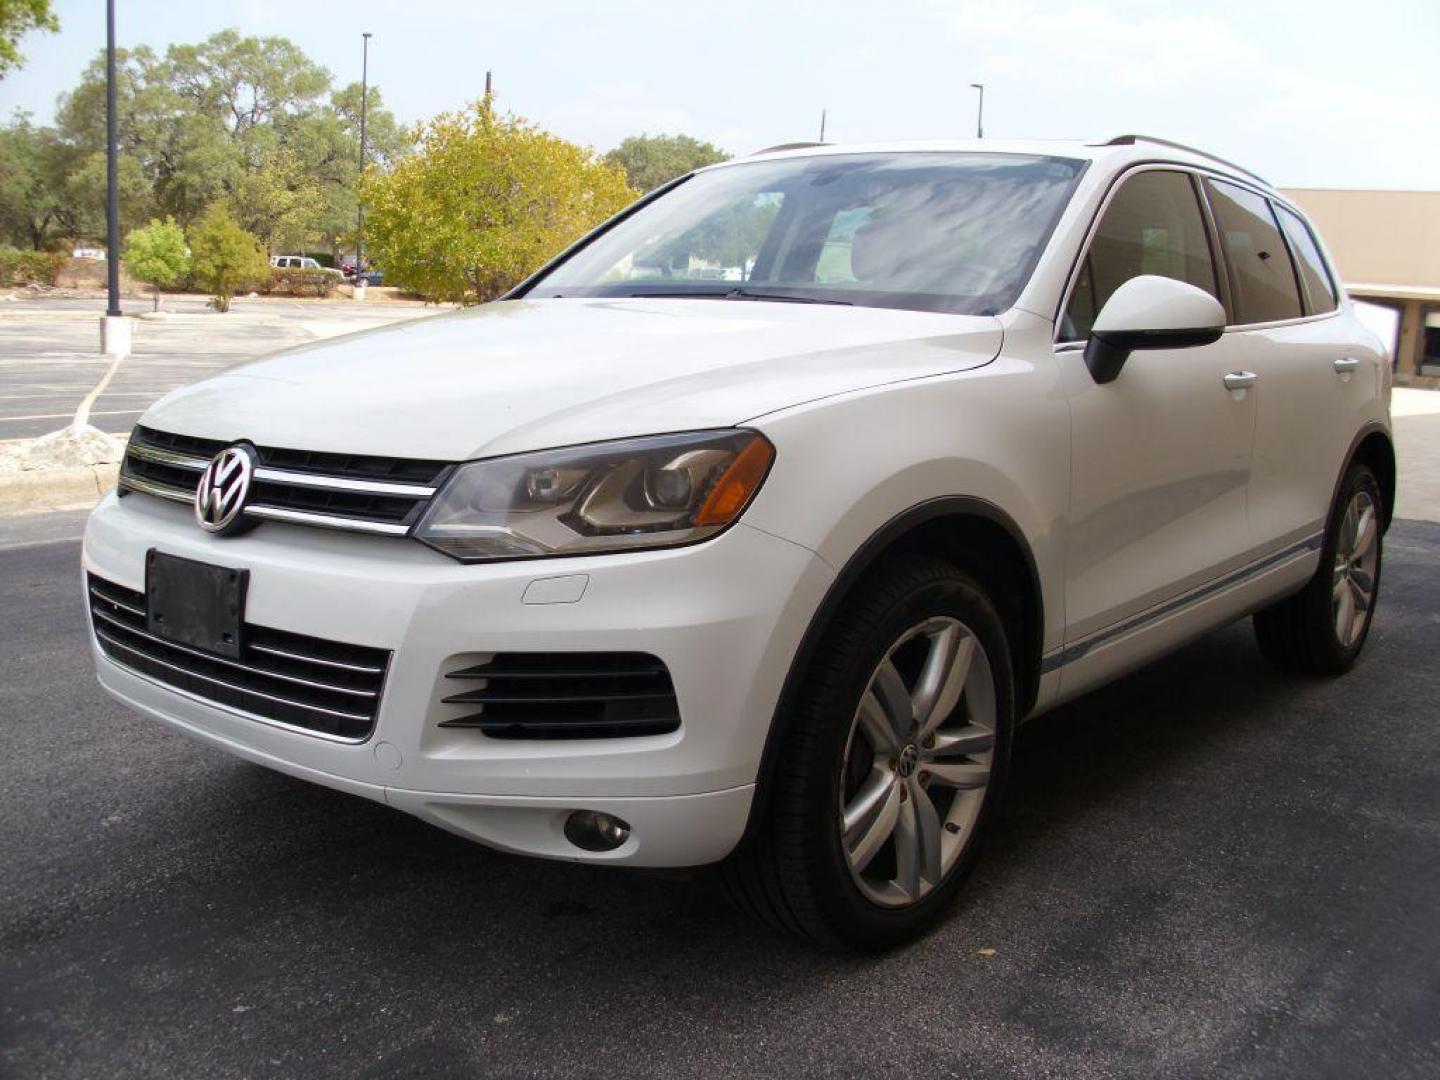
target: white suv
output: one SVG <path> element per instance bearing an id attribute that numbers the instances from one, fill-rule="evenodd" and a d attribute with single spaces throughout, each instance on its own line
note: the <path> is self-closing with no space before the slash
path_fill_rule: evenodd
<path id="1" fill-rule="evenodd" d="M 1250 612 L 1263 653 L 1286 666 L 1331 675 L 1352 665 L 1371 625 L 1395 483 L 1386 355 L 1355 317 L 1313 228 L 1264 180 L 1208 154 L 1129 135 L 1102 143 L 982 143 L 790 148 L 702 170 L 654 193 L 583 239 L 500 302 L 289 352 L 173 393 L 149 409 L 131 436 L 119 487 L 89 519 L 83 558 L 100 680 L 134 708 L 252 761 L 390 805 L 492 846 L 539 856 L 649 868 L 714 865 L 736 900 L 779 925 L 822 942 L 874 948 L 909 938 L 938 916 L 959 886 L 995 808 L 1016 724 Z"/>

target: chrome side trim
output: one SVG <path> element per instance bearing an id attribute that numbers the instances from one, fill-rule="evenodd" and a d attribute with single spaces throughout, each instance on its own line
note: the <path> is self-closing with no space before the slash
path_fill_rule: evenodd
<path id="1" fill-rule="evenodd" d="M 255 468 L 254 474 L 255 480 L 306 488 L 427 499 L 434 495 L 437 489 L 433 487 L 422 485 L 354 479 L 343 477 L 298 472 L 265 466 Z"/>
<path id="2" fill-rule="evenodd" d="M 89 591 L 91 596 L 99 600 L 127 611 L 141 618 L 147 618 L 147 614 L 144 610 L 137 608 L 130 604 L 113 598 L 92 585 Z"/>
<path id="3" fill-rule="evenodd" d="M 151 663 L 155 663 L 186 676 L 240 693 L 262 698 L 295 708 L 351 720 L 373 723 L 373 718 L 366 714 L 354 714 L 297 701 L 242 686 L 196 672 L 154 657 L 119 641 L 99 627 L 95 627 L 95 634 L 101 641 Z M 213 705 L 219 704 L 196 694 L 200 700 Z M 179 689 L 164 683 L 158 684 L 173 690 Z M 308 734 L 316 734 L 299 727 Z"/>
<path id="4" fill-rule="evenodd" d="M 378 696 L 377 692 L 329 684 L 271 671 L 201 651 L 169 641 L 133 627 L 102 611 L 95 610 L 93 615 L 126 632 L 166 648 L 241 671 L 324 691 L 359 697 L 374 698 Z M 315 708 L 325 711 L 323 707 L 307 705 L 295 702 L 296 707 Z M 191 670 L 190 675 L 200 678 L 208 678 Z M 157 657 L 147 656 L 147 658 L 161 662 Z M 106 640 L 114 640 L 106 634 Z"/>
<path id="5" fill-rule="evenodd" d="M 172 451 L 141 442 L 137 442 L 132 439 L 127 445 L 126 454 L 157 463 L 183 468 L 198 472 L 204 471 L 211 458 L 204 458 Z"/>
<path id="6" fill-rule="evenodd" d="M 279 729 L 290 733 L 347 745 L 361 745 L 373 737 L 373 731 L 362 738 L 350 738 L 317 731 L 266 717 L 227 705 L 161 681 L 132 667 L 101 649 L 100 654 L 106 662 L 131 676 L 184 699 L 248 721 Z"/>
<path id="7" fill-rule="evenodd" d="M 247 506 L 244 512 L 248 516 L 269 520 L 348 531 L 390 536 L 407 536 L 411 527 L 407 525 L 381 522 L 301 511 L 278 507 L 252 504 Z"/>
<path id="8" fill-rule="evenodd" d="M 1042 658 L 1041 670 L 1043 675 L 1076 661 L 1095 649 L 1115 639 L 1143 629 L 1151 624 L 1212 597 L 1216 594 L 1245 583 L 1284 562 L 1311 551 L 1320 551 L 1325 534 L 1320 531 L 1211 581 L 1187 593 L 1103 628 Z"/>
<path id="9" fill-rule="evenodd" d="M 194 502 L 194 492 L 127 475 L 122 470 L 117 481 L 119 487 L 168 500 L 190 504 Z"/>

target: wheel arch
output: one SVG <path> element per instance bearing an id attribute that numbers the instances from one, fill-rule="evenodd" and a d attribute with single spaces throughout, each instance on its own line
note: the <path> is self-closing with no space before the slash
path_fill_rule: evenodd
<path id="1" fill-rule="evenodd" d="M 1033 709 L 1038 693 L 1044 625 L 1043 593 L 1033 552 L 1018 524 L 1002 508 L 982 498 L 953 496 L 928 500 L 901 512 L 870 536 L 845 563 L 811 618 L 790 665 L 768 731 L 757 776 L 756 792 L 745 832 L 747 838 L 764 817 L 785 731 L 806 671 L 843 603 L 868 572 L 882 564 L 887 556 L 904 552 L 936 556 L 978 577 L 997 606 L 1012 644 L 1012 666 L 1015 671 L 1017 720 Z"/>
<path id="2" fill-rule="evenodd" d="M 1354 438 L 1332 492 L 1332 506 L 1351 464 L 1358 461 L 1367 465 L 1375 474 L 1384 498 L 1382 528 L 1388 530 L 1394 514 L 1397 479 L 1397 467 L 1393 443 L 1389 431 L 1377 422 L 1366 425 Z"/>

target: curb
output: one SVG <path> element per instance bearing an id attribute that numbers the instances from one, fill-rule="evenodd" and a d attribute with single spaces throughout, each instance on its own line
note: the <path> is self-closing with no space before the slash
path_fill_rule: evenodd
<path id="1" fill-rule="evenodd" d="M 60 509 L 70 509 L 91 505 L 115 487 L 119 467 L 117 463 L 99 465 L 0 473 L 0 514 L 18 514 Z"/>

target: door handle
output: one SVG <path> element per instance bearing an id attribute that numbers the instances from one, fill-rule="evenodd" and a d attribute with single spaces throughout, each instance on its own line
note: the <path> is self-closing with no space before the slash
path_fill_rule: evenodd
<path id="1" fill-rule="evenodd" d="M 1358 370 L 1361 362 L 1357 359 L 1348 357 L 1334 360 L 1332 365 L 1335 372 L 1342 376 L 1347 376 Z"/>
<path id="2" fill-rule="evenodd" d="M 1258 377 L 1255 373 L 1246 371 L 1229 372 L 1222 378 L 1226 388 L 1232 391 L 1243 391 L 1254 385 Z"/>

